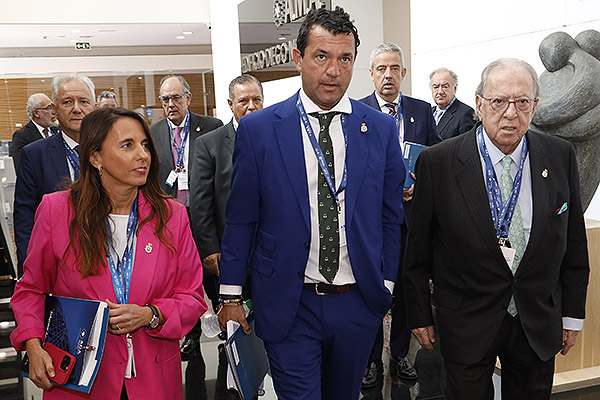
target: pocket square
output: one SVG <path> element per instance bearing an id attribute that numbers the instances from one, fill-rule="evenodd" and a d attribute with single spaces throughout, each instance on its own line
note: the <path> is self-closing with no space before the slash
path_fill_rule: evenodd
<path id="1" fill-rule="evenodd" d="M 562 206 L 555 211 L 555 215 L 559 215 L 563 213 L 568 209 L 568 205 L 566 201 Z"/>

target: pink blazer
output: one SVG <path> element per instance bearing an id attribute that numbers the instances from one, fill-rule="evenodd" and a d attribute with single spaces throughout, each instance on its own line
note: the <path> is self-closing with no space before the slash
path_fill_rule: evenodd
<path id="1" fill-rule="evenodd" d="M 55 387 L 44 393 L 44 399 L 118 399 L 124 382 L 130 399 L 179 399 L 183 398 L 179 341 L 194 325 L 207 308 L 202 291 L 202 266 L 191 232 L 185 207 L 172 200 L 168 200 L 173 213 L 166 226 L 172 233 L 171 241 L 176 249 L 173 254 L 154 235 L 155 222 L 146 223 L 138 233 L 129 300 L 131 304 L 154 304 L 160 309 L 166 320 L 164 325 L 153 330 L 142 327 L 132 335 L 137 376 L 131 379 L 124 379 L 127 358 L 125 335 L 107 334 L 105 350 L 99 371 L 90 394 Z M 43 317 L 45 296 L 49 293 L 56 295 L 117 302 L 107 264 L 100 275 L 82 278 L 76 267 L 77 263 L 72 250 L 64 257 L 65 249 L 69 246 L 68 225 L 72 218 L 72 209 L 69 198 L 70 190 L 45 195 L 37 211 L 22 278 L 16 285 L 11 302 L 18 326 L 11 335 L 12 344 L 17 351 L 24 350 L 26 339 L 44 337 Z M 151 212 L 150 206 L 140 190 L 139 199 L 140 221 Z"/>

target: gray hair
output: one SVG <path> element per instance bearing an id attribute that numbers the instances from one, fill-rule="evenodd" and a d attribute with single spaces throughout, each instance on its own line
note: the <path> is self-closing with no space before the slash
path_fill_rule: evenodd
<path id="1" fill-rule="evenodd" d="M 101 103 L 99 102 L 103 99 L 114 99 L 117 103 L 118 105 L 117 97 L 115 93 L 110 91 L 103 91 L 98 95 L 97 99 L 97 103 Z"/>
<path id="2" fill-rule="evenodd" d="M 401 63 L 401 68 L 404 69 L 404 55 L 402 50 L 399 46 L 394 43 L 390 42 L 385 42 L 376 47 L 371 53 L 370 58 L 370 66 L 372 70 L 374 63 L 374 58 L 378 55 L 382 53 L 389 52 L 397 53 L 400 57 Z"/>
<path id="3" fill-rule="evenodd" d="M 181 84 L 184 88 L 185 93 L 191 93 L 190 85 L 187 82 L 183 76 L 170 74 L 162 78 L 159 85 L 159 92 L 162 87 L 164 83 L 167 79 L 173 78 L 177 78 Z"/>
<path id="4" fill-rule="evenodd" d="M 27 113 L 30 119 L 31 118 L 33 117 L 33 111 L 41 106 L 42 100 L 39 98 L 42 96 L 49 99 L 47 95 L 43 93 L 36 93 L 31 95 L 28 99 L 26 107 Z"/>
<path id="5" fill-rule="evenodd" d="M 490 73 L 494 70 L 498 68 L 506 67 L 511 66 L 518 66 L 526 70 L 530 75 L 532 79 L 533 86 L 534 92 L 534 97 L 537 98 L 539 97 L 539 81 L 538 76 L 536 72 L 532 66 L 526 62 L 515 58 L 503 58 L 492 62 L 484 69 L 481 76 L 481 80 L 476 90 L 475 95 L 482 97 L 485 90 L 485 86 Z"/>
<path id="6" fill-rule="evenodd" d="M 261 83 L 257 78 L 252 75 L 248 74 L 243 74 L 238 76 L 231 81 L 228 88 L 229 94 L 229 100 L 233 101 L 235 97 L 235 85 L 245 85 L 251 83 L 255 83 L 259 88 L 261 93 L 264 97 L 263 88 Z"/>
<path id="7" fill-rule="evenodd" d="M 58 90 L 60 86 L 64 83 L 71 81 L 78 81 L 87 86 L 90 92 L 92 101 L 93 103 L 94 99 L 95 87 L 92 81 L 86 76 L 76 73 L 65 73 L 57 76 L 53 79 L 51 87 L 52 87 L 52 92 L 53 100 L 56 104 L 58 96 Z"/>
<path id="8" fill-rule="evenodd" d="M 447 69 L 448 68 L 440 67 L 442 68 L 438 68 L 431 72 L 429 76 L 430 81 L 434 75 L 439 72 L 446 72 L 450 74 L 454 88 L 456 88 L 458 84 L 458 77 L 456 73 L 451 70 Z"/>

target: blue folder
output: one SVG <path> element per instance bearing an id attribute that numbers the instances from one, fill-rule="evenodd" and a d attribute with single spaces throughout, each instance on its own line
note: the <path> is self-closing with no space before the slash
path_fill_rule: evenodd
<path id="1" fill-rule="evenodd" d="M 415 165 L 420 152 L 428 147 L 417 143 L 409 142 L 404 142 L 404 149 L 403 156 L 406 172 L 406 176 L 404 186 L 405 189 L 409 189 L 411 185 L 415 183 L 414 179 L 412 178 L 411 173 L 415 173 Z"/>
<path id="2" fill-rule="evenodd" d="M 237 390 L 243 400 L 250 399 L 256 394 L 269 370 L 269 365 L 263 342 L 255 333 L 254 320 L 253 312 L 248 315 L 247 320 L 252 331 L 250 335 L 245 334 L 242 328 L 238 328 L 225 344 L 226 355 L 233 374 Z"/>

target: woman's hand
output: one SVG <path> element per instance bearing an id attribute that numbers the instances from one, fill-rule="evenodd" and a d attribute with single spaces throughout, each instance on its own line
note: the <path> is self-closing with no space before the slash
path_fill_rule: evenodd
<path id="1" fill-rule="evenodd" d="M 153 316 L 153 312 L 149 307 L 136 305 L 137 304 L 122 304 L 112 303 L 107 299 L 106 301 L 110 310 L 109 313 L 109 325 L 108 329 L 109 333 L 120 335 L 134 332 L 141 327 L 148 326 Z"/>
<path id="2" fill-rule="evenodd" d="M 39 388 L 46 390 L 51 388 L 53 386 L 49 379 L 49 378 L 54 378 L 55 374 L 54 369 L 50 355 L 42 348 L 40 338 L 34 338 L 26 341 L 26 350 L 29 360 L 29 377 L 34 384 Z"/>

